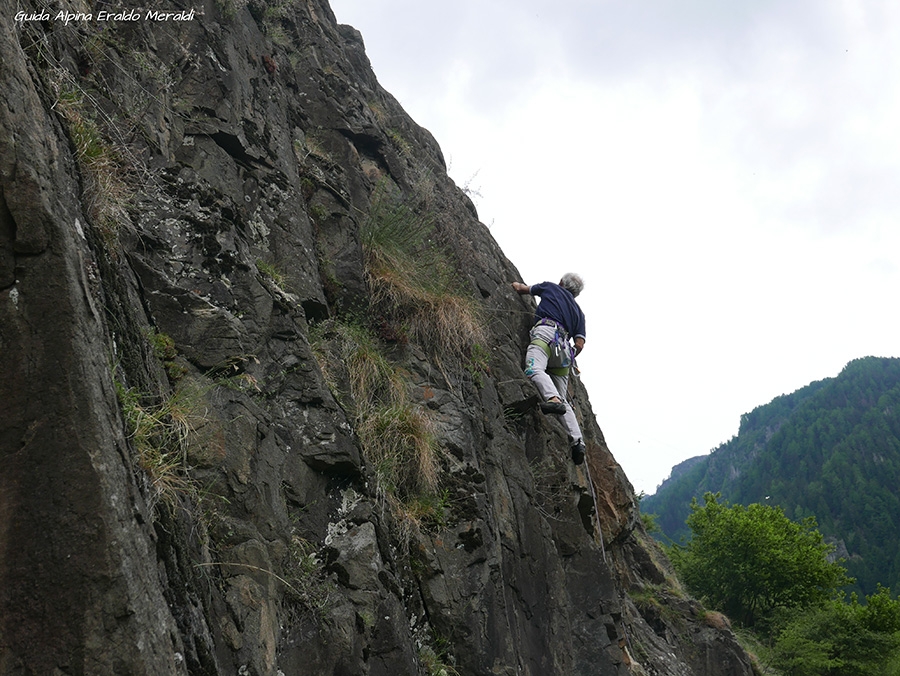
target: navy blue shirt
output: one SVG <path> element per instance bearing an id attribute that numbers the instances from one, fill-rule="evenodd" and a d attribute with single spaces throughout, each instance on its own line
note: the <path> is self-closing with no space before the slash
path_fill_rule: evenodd
<path id="1" fill-rule="evenodd" d="M 571 338 L 586 338 L 585 327 L 585 317 L 571 292 L 557 284 L 549 282 L 545 282 L 531 286 L 530 293 L 541 298 L 536 311 L 536 320 L 546 317 L 562 324 Z"/>

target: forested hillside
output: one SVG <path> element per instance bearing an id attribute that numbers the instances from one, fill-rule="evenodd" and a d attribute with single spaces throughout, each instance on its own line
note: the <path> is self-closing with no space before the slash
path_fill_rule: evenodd
<path id="1" fill-rule="evenodd" d="M 900 589 L 900 425 L 900 359 L 869 357 L 851 361 L 837 377 L 817 381 L 789 395 L 784 395 L 742 416 L 739 433 L 707 456 L 688 460 L 677 467 L 654 495 L 642 500 L 642 512 L 656 514 L 664 536 L 677 541 L 689 532 L 685 524 L 691 499 L 707 492 L 720 492 L 730 503 L 780 505 L 792 520 L 815 515 L 822 533 L 837 543 L 837 554 L 846 558 L 849 574 L 857 579 L 857 589 L 867 594 L 874 593 L 878 583 Z"/>

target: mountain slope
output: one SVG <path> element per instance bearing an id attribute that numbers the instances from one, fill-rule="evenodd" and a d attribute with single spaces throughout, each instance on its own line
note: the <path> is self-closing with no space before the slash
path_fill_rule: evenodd
<path id="1" fill-rule="evenodd" d="M 0 344 L 0 674 L 299 675 L 411 674 L 749 675 L 751 663 L 730 632 L 677 590 L 662 555 L 642 530 L 630 484 L 609 450 L 581 383 L 572 383 L 588 449 L 588 463 L 573 467 L 561 425 L 537 412 L 535 391 L 521 371 L 533 305 L 511 290 L 518 276 L 461 190 L 448 178 L 438 143 L 379 86 L 356 30 L 338 25 L 324 0 L 210 0 L 191 6 L 177 0 L 151 3 L 160 10 L 197 10 L 192 18 L 101 22 L 88 16 L 106 3 L 62 2 L 82 18 L 0 22 Z M 40 17 L 43 4 L 22 0 L 24 14 Z"/>
<path id="2" fill-rule="evenodd" d="M 900 554 L 897 547 L 900 528 L 900 500 L 895 489 L 900 483 L 900 360 L 870 357 L 851 361 L 837 377 L 815 382 L 789 395 L 784 395 L 742 416 L 739 434 L 707 456 L 689 461 L 690 470 L 675 472 L 654 494 L 642 500 L 643 511 L 658 514 L 663 533 L 676 540 L 688 533 L 684 524 L 692 497 L 700 497 L 705 491 L 720 492 L 728 502 L 746 504 L 763 501 L 781 506 L 790 518 L 797 520 L 814 514 L 821 532 L 839 543 L 839 554 L 847 558 L 847 567 L 864 593 L 874 593 L 878 584 L 900 588 Z"/>

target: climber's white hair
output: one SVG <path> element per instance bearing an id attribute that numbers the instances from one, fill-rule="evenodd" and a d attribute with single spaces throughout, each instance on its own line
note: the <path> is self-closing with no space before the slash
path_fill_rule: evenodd
<path id="1" fill-rule="evenodd" d="M 584 282 L 582 277 L 576 273 L 570 273 L 572 272 L 563 274 L 559 285 L 572 293 L 573 297 L 577 297 L 580 294 L 584 287 Z"/>

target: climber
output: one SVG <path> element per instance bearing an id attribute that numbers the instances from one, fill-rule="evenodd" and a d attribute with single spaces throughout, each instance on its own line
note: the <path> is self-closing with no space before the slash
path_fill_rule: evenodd
<path id="1" fill-rule="evenodd" d="M 563 415 L 563 422 L 568 433 L 572 458 L 577 466 L 584 461 L 585 446 L 580 428 L 573 410 L 567 399 L 568 374 L 576 356 L 583 350 L 585 339 L 585 317 L 576 300 L 584 285 L 582 278 L 574 273 L 566 273 L 558 284 L 545 282 L 531 286 L 518 282 L 511 284 L 518 294 L 539 296 L 541 300 L 535 314 L 535 323 L 530 332 L 531 341 L 527 349 L 525 359 L 525 374 L 536 386 L 543 400 L 540 405 L 542 412 Z"/>

